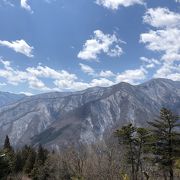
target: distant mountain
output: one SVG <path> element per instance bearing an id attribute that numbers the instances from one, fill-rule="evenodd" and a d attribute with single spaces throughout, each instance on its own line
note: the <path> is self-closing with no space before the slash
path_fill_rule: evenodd
<path id="1" fill-rule="evenodd" d="M 59 149 L 60 148 L 66 146 L 70 143 L 91 143 L 97 140 L 102 139 L 114 130 L 126 123 L 131 122 L 139 126 L 146 126 L 148 121 L 157 116 L 161 107 L 167 107 L 171 109 L 176 113 L 180 112 L 180 82 L 168 80 L 169 79 L 154 79 L 142 84 L 134 86 L 127 83 L 122 83 L 106 88 L 100 87 L 90 88 L 86 90 L 72 93 L 58 93 L 58 92 L 42 94 L 25 98 L 13 104 L 0 108 L 0 144 L 2 145 L 5 134 L 9 135 L 13 144 L 20 147 L 26 143 L 36 145 L 40 143 L 45 146 Z"/>
<path id="2" fill-rule="evenodd" d="M 27 97 L 23 94 L 15 94 L 7 92 L 1 92 L 0 90 L 0 107 L 8 105 L 17 101 L 25 97 Z"/>

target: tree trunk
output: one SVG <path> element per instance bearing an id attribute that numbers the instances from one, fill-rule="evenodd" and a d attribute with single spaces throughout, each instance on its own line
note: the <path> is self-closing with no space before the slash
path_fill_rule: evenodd
<path id="1" fill-rule="evenodd" d="M 130 151 L 131 155 L 131 160 L 132 174 L 132 180 L 136 180 L 135 170 L 134 159 L 132 145 L 130 141 L 130 149 L 131 153 Z"/>
<path id="2" fill-rule="evenodd" d="M 170 176 L 170 180 L 173 180 L 174 179 L 174 175 L 172 167 L 171 167 L 169 171 Z"/>

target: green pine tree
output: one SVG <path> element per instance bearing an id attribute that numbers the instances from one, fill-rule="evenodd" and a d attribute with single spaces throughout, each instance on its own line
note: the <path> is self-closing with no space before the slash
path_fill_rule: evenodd
<path id="1" fill-rule="evenodd" d="M 3 148 L 5 150 L 9 150 L 7 151 L 11 150 L 12 150 L 12 149 L 8 135 L 6 135 Z"/>
<path id="2" fill-rule="evenodd" d="M 0 179 L 5 180 L 6 180 L 9 173 L 10 173 L 10 170 L 9 165 L 7 160 L 6 162 L 6 159 L 5 155 L 3 151 L 0 151 Z"/>
<path id="3" fill-rule="evenodd" d="M 127 124 L 129 125 L 124 126 L 120 129 L 115 132 L 115 134 L 118 138 L 119 139 L 119 143 L 125 147 L 127 152 L 126 155 L 127 163 L 131 165 L 131 170 L 132 178 L 133 180 L 137 180 L 138 178 L 138 176 L 141 177 L 143 176 L 143 154 L 145 153 L 148 146 L 148 142 L 150 138 L 150 134 L 148 130 L 144 128 L 137 128 L 131 124 Z"/>
<path id="4" fill-rule="evenodd" d="M 151 144 L 154 156 L 154 162 L 158 164 L 164 171 L 168 172 L 170 179 L 171 180 L 175 179 L 174 178 L 174 168 L 175 162 L 179 157 L 180 159 L 180 135 L 178 127 L 179 128 L 180 128 L 179 117 L 175 115 L 169 110 L 165 108 L 161 108 L 160 114 L 159 118 L 154 120 L 153 122 L 149 122 L 152 128 L 152 134 L 154 138 L 153 143 Z"/>
<path id="5" fill-rule="evenodd" d="M 6 136 L 4 143 L 3 150 L 3 154 L 4 152 L 5 156 L 4 158 L 7 163 L 8 163 L 8 167 L 9 167 L 11 173 L 14 173 L 16 168 L 16 156 L 14 150 L 11 145 L 10 142 L 10 140 L 8 136 Z"/>
<path id="6" fill-rule="evenodd" d="M 24 168 L 24 172 L 28 175 L 30 176 L 31 174 L 31 172 L 34 166 L 36 158 L 36 153 L 34 149 L 33 148 L 29 148 L 27 158 L 25 162 Z"/>
<path id="7" fill-rule="evenodd" d="M 41 143 L 38 148 L 37 156 L 37 160 L 39 164 L 40 165 L 44 165 L 45 162 L 47 158 L 48 151 L 42 147 Z"/>

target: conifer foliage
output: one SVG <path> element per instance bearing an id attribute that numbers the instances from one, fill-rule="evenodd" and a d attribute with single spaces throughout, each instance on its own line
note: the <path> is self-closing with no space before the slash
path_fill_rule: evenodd
<path id="1" fill-rule="evenodd" d="M 138 127 L 132 124 L 126 124 L 114 132 L 115 137 L 113 136 L 101 142 L 97 142 L 91 146 L 86 146 L 83 144 L 74 147 L 73 145 L 61 150 L 60 152 L 50 152 L 41 145 L 34 147 L 26 145 L 20 149 L 14 149 L 11 144 L 11 140 L 7 135 L 5 138 L 4 145 L 0 150 L 0 180 L 20 180 L 24 179 L 37 180 L 122 180 L 152 180 L 156 179 L 173 180 L 180 179 L 180 122 L 179 117 L 175 115 L 169 110 L 162 107 L 159 117 L 147 124 L 149 124 L 148 128 Z"/>
<path id="2" fill-rule="evenodd" d="M 151 122 L 149 122 L 152 128 L 151 129 L 153 137 L 152 147 L 152 151 L 154 155 L 154 162 L 158 164 L 160 168 L 164 170 L 164 172 L 168 172 L 168 177 L 169 175 L 170 180 L 174 180 L 174 168 L 176 160 L 180 158 L 180 124 L 179 117 L 175 115 L 169 110 L 165 108 L 162 108 L 160 112 L 160 117 Z"/>
<path id="3" fill-rule="evenodd" d="M 148 141 L 150 137 L 149 131 L 144 128 L 137 128 L 131 124 L 127 124 L 129 125 L 124 126 L 120 129 L 115 132 L 115 136 L 118 137 L 119 143 L 124 147 L 125 147 L 127 154 L 126 152 L 126 157 L 127 163 L 131 165 L 131 172 L 132 180 L 136 180 L 141 176 L 142 178 L 143 174 L 143 154 L 147 151 L 144 151 L 148 148 L 146 148 Z"/>

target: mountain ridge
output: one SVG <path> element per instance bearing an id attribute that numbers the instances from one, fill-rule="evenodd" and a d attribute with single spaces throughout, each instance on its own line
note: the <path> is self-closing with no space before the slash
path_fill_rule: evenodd
<path id="1" fill-rule="evenodd" d="M 20 100 L 26 97 L 26 95 L 22 94 L 15 94 L 13 93 L 0 91 L 0 107 L 12 104 L 18 101 L 19 100 Z"/>
<path id="2" fill-rule="evenodd" d="M 147 120 L 150 120 L 158 114 L 159 109 L 163 106 L 170 108 L 176 112 L 180 112 L 180 82 L 163 79 L 154 79 L 142 84 L 133 86 L 127 83 L 120 83 L 116 85 L 108 87 L 97 87 L 77 92 L 64 93 L 60 92 L 55 92 L 26 97 L 10 105 L 0 108 L 0 137 L 4 137 L 7 133 L 15 146 L 21 146 L 26 143 L 35 145 L 39 143 L 49 147 L 58 149 L 71 143 L 83 143 L 90 144 L 100 139 L 102 140 L 106 134 L 116 127 L 119 127 L 129 122 L 133 123 L 137 125 L 145 126 Z M 3 141 L 0 141 L 0 145 L 2 145 Z"/>

